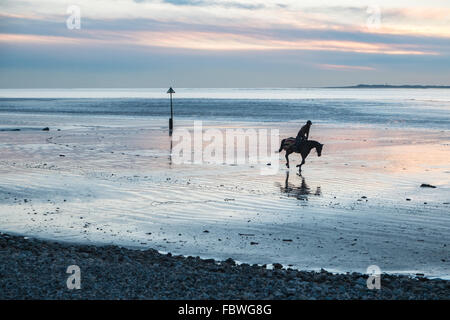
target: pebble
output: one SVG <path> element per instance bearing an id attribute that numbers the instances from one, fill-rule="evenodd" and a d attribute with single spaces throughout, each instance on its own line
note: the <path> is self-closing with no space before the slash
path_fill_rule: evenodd
<path id="1" fill-rule="evenodd" d="M 266 265 L 258 266 L 244 263 L 239 265 L 231 258 L 219 263 L 213 259 L 202 260 L 198 257 L 186 257 L 159 254 L 156 249 L 134 250 L 110 245 L 102 246 L 71 244 L 32 239 L 0 233 L 0 300 L 7 299 L 221 299 L 225 300 L 246 299 L 310 299 L 314 300 L 333 299 L 435 299 L 450 300 L 450 281 L 425 278 L 423 274 L 417 274 L 418 279 L 405 276 L 382 275 L 382 290 L 369 290 L 366 286 L 367 275 L 357 273 L 333 274 L 323 269 L 319 272 L 284 269 L 280 263 L 273 263 L 273 270 L 266 269 Z M 67 266 L 76 264 L 81 268 L 81 290 L 68 290 L 66 286 L 67 274 Z"/>
<path id="2" fill-rule="evenodd" d="M 420 185 L 420 187 L 425 188 L 436 188 L 436 186 L 424 183 Z"/>

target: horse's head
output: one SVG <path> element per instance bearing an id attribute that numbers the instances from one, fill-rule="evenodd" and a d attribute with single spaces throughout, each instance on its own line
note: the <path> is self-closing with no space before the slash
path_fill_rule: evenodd
<path id="1" fill-rule="evenodd" d="M 321 156 L 323 145 L 324 147 L 324 144 L 320 144 L 320 142 L 317 147 L 316 146 L 316 150 L 319 158 Z"/>

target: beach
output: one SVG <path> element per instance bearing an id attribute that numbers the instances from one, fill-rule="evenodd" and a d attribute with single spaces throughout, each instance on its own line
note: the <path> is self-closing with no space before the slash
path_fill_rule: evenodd
<path id="1" fill-rule="evenodd" d="M 163 255 L 152 249 L 142 250 L 131 250 L 115 246 L 97 246 L 66 244 L 0 234 L 0 299 L 115 299 L 163 299 L 178 300 L 240 299 L 250 300 L 259 299 L 282 300 L 365 299 L 375 300 L 380 299 L 448 300 L 450 296 L 450 285 L 448 281 L 381 274 L 381 290 L 367 290 L 367 276 L 355 273 L 339 274 L 332 274 L 323 270 L 319 272 L 308 272 L 282 268 L 269 269 L 265 266 L 238 264 L 230 258 L 225 261 L 203 260 L 198 257 L 188 257 Z M 70 273 L 66 273 L 67 267 L 75 264 L 80 267 L 80 288 L 68 289 L 67 284 Z"/>
<path id="2" fill-rule="evenodd" d="M 401 116 L 407 101 L 411 103 L 410 108 L 418 108 L 418 100 L 394 100 L 389 96 L 378 104 L 379 112 L 361 113 L 360 104 L 368 106 L 367 97 L 356 102 L 336 97 L 332 105 L 341 105 L 323 121 L 313 119 L 311 138 L 325 144 L 320 158 L 313 150 L 308 157 L 301 176 L 297 175 L 298 154 L 290 155 L 291 169 L 285 167 L 284 152 L 277 154 L 277 163 L 267 158 L 257 163 L 177 163 L 172 151 L 178 143 L 167 132 L 167 118 L 159 115 L 160 100 L 155 100 L 155 115 L 147 108 L 140 116 L 133 106 L 128 114 L 117 114 L 125 102 L 120 102 L 120 108 L 113 109 L 118 100 L 56 100 L 45 97 L 35 100 L 3 98 L 0 105 L 2 115 L 0 137 L 0 192 L 1 232 L 76 245 L 120 246 L 137 252 L 153 249 L 163 253 L 223 261 L 230 258 L 238 263 L 264 265 L 280 264 L 285 268 L 307 271 L 325 270 L 337 274 L 356 272 L 362 276 L 370 265 L 377 265 L 385 274 L 450 279 L 450 197 L 450 133 L 446 127 L 450 119 L 440 117 L 447 109 L 447 102 L 435 101 L 427 114 L 418 109 L 414 117 Z M 239 101 L 225 100 L 203 101 L 194 95 L 184 101 L 188 107 L 179 108 L 191 108 L 194 117 L 180 116 L 175 118 L 175 127 L 192 133 L 195 121 L 202 120 L 203 132 L 209 129 L 278 130 L 280 139 L 296 135 L 301 122 L 290 117 L 288 121 L 280 121 L 274 114 L 264 118 L 264 112 L 275 102 L 283 112 L 288 112 L 297 101 L 255 101 L 256 119 L 245 116 L 228 118 L 219 103 L 239 105 Z M 330 97 L 320 102 L 309 96 L 297 104 L 313 104 L 329 109 Z M 83 105 L 97 105 L 94 113 L 83 114 Z M 274 174 L 262 175 L 260 169 L 279 166 Z M 401 105 L 393 118 L 390 103 Z M 210 109 L 191 107 L 210 103 Z M 126 101 L 126 105 L 134 105 L 141 100 Z M 61 106 L 61 110 L 46 109 Z M 254 296 L 266 299 L 270 295 Z M 355 104 L 356 112 L 348 106 Z"/>

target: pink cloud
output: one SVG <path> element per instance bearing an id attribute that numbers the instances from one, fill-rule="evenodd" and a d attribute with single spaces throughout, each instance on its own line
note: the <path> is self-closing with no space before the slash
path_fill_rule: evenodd
<path id="1" fill-rule="evenodd" d="M 94 31 L 84 31 L 78 34 L 79 37 L 51 36 L 15 34 L 0 34 L 0 42 L 17 43 L 51 44 L 104 45 L 133 45 L 147 47 L 155 47 L 209 51 L 237 51 L 282 50 L 325 51 L 367 53 L 393 55 L 438 55 L 438 52 L 427 51 L 408 44 L 382 43 L 370 43 L 358 41 L 338 40 L 298 39 L 282 40 L 272 37 L 257 35 L 249 35 L 234 33 L 191 31 L 162 32 L 158 31 L 153 32 L 120 32 L 96 30 Z"/>

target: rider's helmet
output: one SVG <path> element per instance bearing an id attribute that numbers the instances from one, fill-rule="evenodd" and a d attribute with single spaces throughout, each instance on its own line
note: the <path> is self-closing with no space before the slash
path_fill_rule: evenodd
<path id="1" fill-rule="evenodd" d="M 306 124 L 308 125 L 312 125 L 312 123 L 309 119 Z"/>

